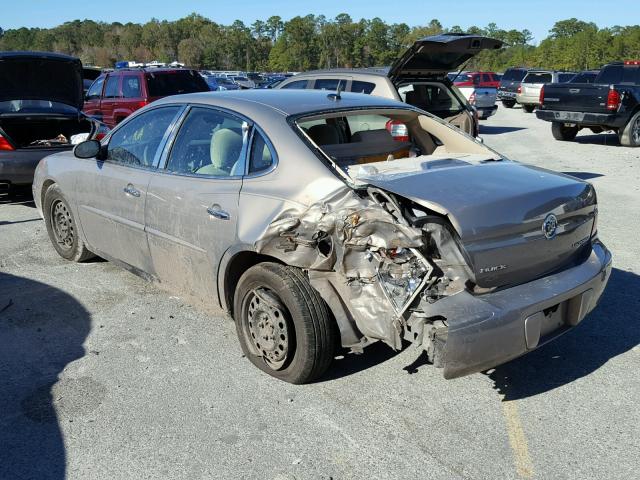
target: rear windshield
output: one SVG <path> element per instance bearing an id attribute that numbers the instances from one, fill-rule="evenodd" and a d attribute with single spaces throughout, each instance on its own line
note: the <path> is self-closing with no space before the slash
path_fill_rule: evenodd
<path id="1" fill-rule="evenodd" d="M 598 72 L 581 72 L 577 74 L 570 80 L 570 83 L 593 83 L 598 74 Z"/>
<path id="2" fill-rule="evenodd" d="M 533 84 L 542 83 L 550 83 L 552 80 L 552 73 L 547 73 L 539 72 L 537 73 L 533 72 L 527 74 L 522 83 L 535 83 Z"/>
<path id="3" fill-rule="evenodd" d="M 209 91 L 209 88 L 203 78 L 198 73 L 189 71 L 172 71 L 168 72 L 156 72 L 147 74 L 147 84 L 150 97 L 159 97 L 179 94 Z"/>
<path id="4" fill-rule="evenodd" d="M 490 159 L 499 160 L 499 155 L 460 133 L 443 122 L 411 110 L 370 109 L 361 111 L 332 112 L 312 115 L 298 119 L 295 123 L 311 145 L 318 148 L 349 179 L 356 183 L 367 182 L 364 178 L 379 174 L 404 175 L 414 172 L 447 166 L 454 166 L 463 155 L 470 161 L 486 161 Z"/>
<path id="5" fill-rule="evenodd" d="M 501 80 L 510 81 L 520 81 L 526 76 L 527 72 L 526 70 L 516 69 L 508 69 L 504 74 L 501 79 Z"/>
<path id="6" fill-rule="evenodd" d="M 558 82 L 561 83 L 565 83 L 570 81 L 574 78 L 576 74 L 574 73 L 562 73 L 558 75 Z"/>
<path id="7" fill-rule="evenodd" d="M 71 114 L 77 114 L 78 110 L 72 106 L 57 102 L 53 102 L 45 100 L 13 100 L 9 101 L 0 101 L 0 114 L 13 114 L 42 113 Z"/>
<path id="8" fill-rule="evenodd" d="M 399 87 L 398 91 L 403 101 L 435 115 L 441 118 L 446 118 L 459 113 L 466 108 L 458 99 L 448 87 L 441 83 L 417 83 L 415 84 L 403 85 Z"/>

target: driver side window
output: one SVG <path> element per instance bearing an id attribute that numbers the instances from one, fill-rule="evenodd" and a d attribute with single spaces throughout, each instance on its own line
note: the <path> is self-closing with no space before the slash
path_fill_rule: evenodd
<path id="1" fill-rule="evenodd" d="M 147 111 L 137 116 L 130 121 L 124 124 L 113 133 L 108 144 L 107 161 L 137 167 L 152 167 L 158 148 L 167 129 L 180 109 L 180 107 L 163 107 Z"/>

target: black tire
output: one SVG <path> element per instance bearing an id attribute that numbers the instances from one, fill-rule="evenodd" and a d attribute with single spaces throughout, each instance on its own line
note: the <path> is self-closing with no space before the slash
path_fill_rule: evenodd
<path id="1" fill-rule="evenodd" d="M 45 193 L 43 205 L 43 213 L 49 237 L 55 249 L 60 256 L 68 260 L 76 262 L 81 262 L 96 256 L 87 249 L 78 231 L 72 211 L 60 188 L 57 184 L 52 184 Z"/>
<path id="2" fill-rule="evenodd" d="M 514 107 L 516 102 L 512 100 L 502 100 L 502 104 L 505 108 L 509 108 L 509 109 Z"/>
<path id="3" fill-rule="evenodd" d="M 552 122 L 551 128 L 553 137 L 557 140 L 564 141 L 569 141 L 574 140 L 580 128 L 576 126 L 570 127 L 565 126 L 562 122 Z"/>
<path id="4" fill-rule="evenodd" d="M 299 384 L 311 382 L 321 376 L 331 364 L 336 351 L 338 335 L 336 325 L 325 303 L 317 292 L 311 286 L 307 278 L 299 269 L 274 263 L 261 263 L 250 268 L 241 276 L 234 295 L 234 316 L 237 334 L 244 354 L 257 367 L 270 375 L 290 383 Z"/>
<path id="5" fill-rule="evenodd" d="M 534 109 L 535 109 L 535 105 L 522 105 L 523 111 L 526 113 L 533 113 Z"/>
<path id="6" fill-rule="evenodd" d="M 619 138 L 621 145 L 628 147 L 640 147 L 640 110 L 631 117 L 629 121 L 619 132 Z"/>

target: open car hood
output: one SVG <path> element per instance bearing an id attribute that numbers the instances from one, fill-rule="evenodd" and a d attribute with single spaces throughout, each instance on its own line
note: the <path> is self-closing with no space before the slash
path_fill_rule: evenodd
<path id="1" fill-rule="evenodd" d="M 83 105 L 83 92 L 82 65 L 79 59 L 65 55 L 41 52 L 0 52 L 0 101 L 25 100 L 39 100 L 57 102 L 81 109 Z"/>
<path id="2" fill-rule="evenodd" d="M 456 69 L 481 51 L 487 49 L 499 49 L 503 46 L 503 41 L 477 35 L 457 34 L 441 34 L 441 35 L 425 37 L 418 40 L 394 62 L 389 71 L 388 76 L 395 83 L 403 78 L 412 78 L 424 76 L 440 76 L 444 77 L 449 72 Z"/>

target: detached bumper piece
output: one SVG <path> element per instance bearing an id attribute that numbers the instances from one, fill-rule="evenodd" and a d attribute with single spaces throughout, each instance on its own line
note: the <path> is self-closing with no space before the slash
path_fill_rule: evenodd
<path id="1" fill-rule="evenodd" d="M 583 264 L 525 284 L 488 294 L 474 295 L 466 291 L 442 299 L 430 306 L 426 315 L 413 315 L 407 323 L 404 336 L 408 341 L 421 342 L 435 366 L 444 366 L 444 377 L 450 379 L 485 370 L 514 359 L 561 335 L 582 321 L 589 312 L 595 308 L 609 279 L 612 266 L 612 256 L 603 244 L 595 241 L 590 257 Z"/>

